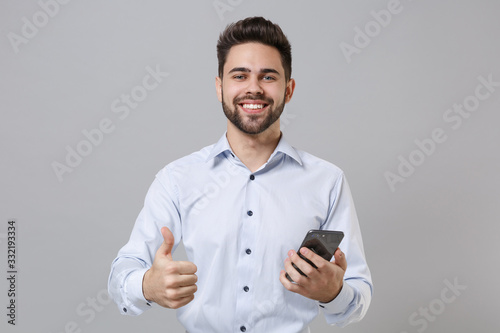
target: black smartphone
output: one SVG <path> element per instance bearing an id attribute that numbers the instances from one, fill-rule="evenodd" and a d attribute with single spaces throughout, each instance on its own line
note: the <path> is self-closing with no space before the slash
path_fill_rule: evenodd
<path id="1" fill-rule="evenodd" d="M 340 231 L 320 230 L 309 230 L 304 239 L 301 245 L 297 251 L 298 255 L 312 266 L 317 269 L 316 265 L 306 258 L 299 252 L 300 248 L 305 247 L 309 249 L 323 258 L 328 261 L 330 261 L 341 242 L 344 236 L 344 233 Z M 301 275 L 306 276 L 293 262 L 292 265 Z M 289 281 L 294 282 L 288 274 L 286 272 L 286 276 Z"/>

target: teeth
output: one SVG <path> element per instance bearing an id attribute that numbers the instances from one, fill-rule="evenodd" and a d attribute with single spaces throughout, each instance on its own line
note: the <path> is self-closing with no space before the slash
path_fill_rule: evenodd
<path id="1" fill-rule="evenodd" d="M 247 109 L 261 109 L 265 106 L 262 104 L 243 104 L 243 107 Z"/>

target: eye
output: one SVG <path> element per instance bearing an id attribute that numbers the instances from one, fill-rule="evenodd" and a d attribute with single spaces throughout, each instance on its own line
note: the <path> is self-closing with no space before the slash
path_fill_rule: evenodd
<path id="1" fill-rule="evenodd" d="M 265 81 L 272 81 L 277 80 L 272 76 L 264 76 L 263 79 Z"/>
<path id="2" fill-rule="evenodd" d="M 245 75 L 239 74 L 240 75 L 235 75 L 234 74 L 233 79 L 239 80 L 241 80 L 245 79 Z"/>

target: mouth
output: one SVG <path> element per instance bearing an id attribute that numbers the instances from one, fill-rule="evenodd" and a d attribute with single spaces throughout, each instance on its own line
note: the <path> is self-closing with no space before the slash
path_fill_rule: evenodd
<path id="1" fill-rule="evenodd" d="M 269 105 L 268 103 L 257 101 L 250 102 L 252 103 L 246 102 L 241 103 L 237 104 L 242 108 L 243 112 L 255 114 L 258 113 L 265 111 Z"/>

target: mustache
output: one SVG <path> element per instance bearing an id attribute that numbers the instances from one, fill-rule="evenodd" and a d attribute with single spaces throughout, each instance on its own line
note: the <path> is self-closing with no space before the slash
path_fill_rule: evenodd
<path id="1" fill-rule="evenodd" d="M 234 104 L 238 104 L 242 101 L 247 100 L 260 100 L 265 102 L 268 104 L 273 104 L 273 100 L 270 98 L 265 96 L 259 95 L 253 95 L 249 94 L 251 95 L 247 95 L 240 97 L 238 97 L 233 100 Z"/>

